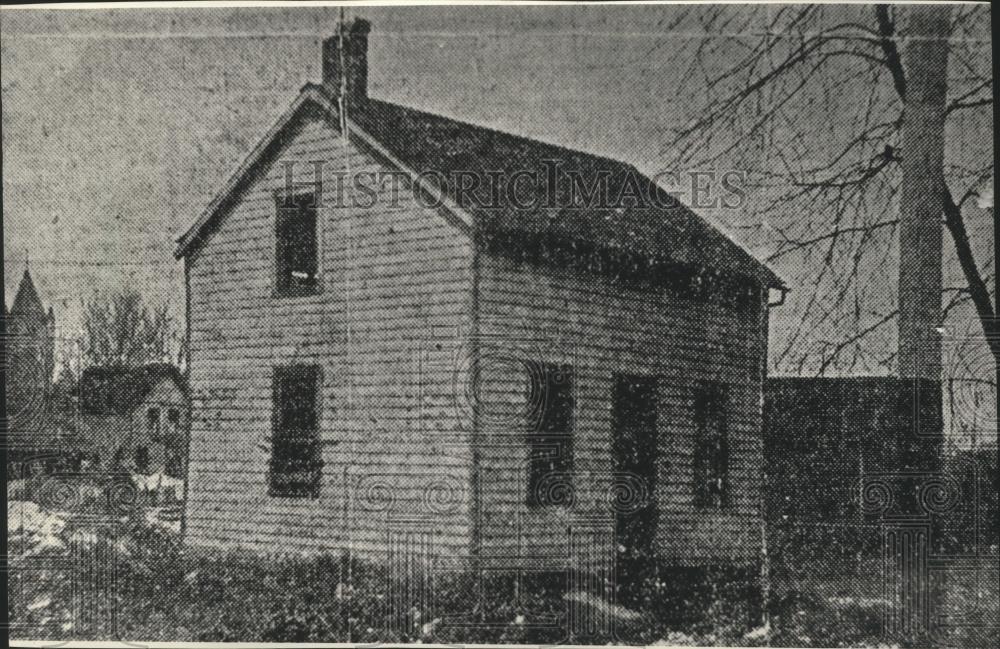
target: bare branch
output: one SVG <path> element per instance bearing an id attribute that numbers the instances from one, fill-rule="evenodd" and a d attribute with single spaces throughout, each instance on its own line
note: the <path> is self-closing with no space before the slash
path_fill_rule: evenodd
<path id="1" fill-rule="evenodd" d="M 93 365 L 112 365 L 134 367 L 147 363 L 165 361 L 169 356 L 169 340 L 171 324 L 166 304 L 148 307 L 139 293 L 131 288 L 126 288 L 113 293 L 96 297 L 86 304 L 83 320 L 83 335 L 82 346 L 87 362 Z"/>
<path id="2" fill-rule="evenodd" d="M 804 248 L 810 247 L 818 243 L 847 234 L 854 233 L 869 233 L 875 230 L 885 227 L 891 227 L 899 224 L 899 220 L 892 220 L 875 223 L 877 224 L 845 228 L 838 229 L 828 233 L 812 238 L 799 241 L 790 242 L 791 246 L 787 248 L 774 253 L 766 258 L 766 262 L 771 262 L 791 253 Z"/>
<path id="3" fill-rule="evenodd" d="M 877 329 L 894 320 L 898 315 L 898 310 L 895 310 L 875 323 L 856 334 L 839 343 L 834 347 L 834 351 L 826 358 L 822 362 L 817 373 L 818 376 L 822 376 L 829 367 L 845 349 L 854 344 Z"/>
<path id="4" fill-rule="evenodd" d="M 894 86 L 899 97 L 905 99 L 906 89 L 905 77 L 900 55 L 894 39 L 895 33 L 895 26 L 889 14 L 889 9 L 887 5 L 876 5 L 875 10 L 880 36 L 879 42 L 885 56 L 885 62 L 892 75 Z"/>
<path id="5" fill-rule="evenodd" d="M 991 352 L 1000 364 L 1000 331 L 985 281 L 979 272 L 969 240 L 961 210 L 960 203 L 955 202 L 946 185 L 942 198 L 945 223 L 952 236 L 959 262 L 969 284 L 969 293 L 983 327 Z"/>
<path id="6" fill-rule="evenodd" d="M 978 100 L 965 102 L 954 102 L 948 106 L 947 113 L 951 113 L 958 110 L 970 108 L 974 108 L 984 106 L 988 106 L 993 104 L 993 97 L 989 96 Z"/>

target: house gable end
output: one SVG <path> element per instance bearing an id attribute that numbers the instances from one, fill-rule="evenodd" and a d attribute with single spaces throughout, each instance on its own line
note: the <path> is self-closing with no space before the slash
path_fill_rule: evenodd
<path id="1" fill-rule="evenodd" d="M 153 385 L 149 391 L 132 409 L 131 414 L 146 409 L 152 405 L 160 405 L 183 406 L 187 400 L 185 389 L 175 380 L 171 377 L 163 377 Z"/>
<path id="2" fill-rule="evenodd" d="M 261 170 L 276 159 L 293 140 L 298 129 L 311 118 L 319 117 L 332 129 L 338 132 L 335 108 L 323 94 L 313 87 L 307 85 L 292 104 L 263 137 L 198 218 L 183 234 L 177 237 L 177 246 L 173 255 L 178 259 L 194 254 L 207 240 L 218 223 L 238 201 L 240 195 L 259 175 Z"/>
<path id="3" fill-rule="evenodd" d="M 260 172 L 274 162 L 294 139 L 298 129 L 312 118 L 320 118 L 335 132 L 340 133 L 336 102 L 319 86 L 307 84 L 297 98 L 260 141 L 196 221 L 181 235 L 177 237 L 177 247 L 174 254 L 177 259 L 193 255 L 207 240 L 219 222 L 239 199 L 242 192 L 260 176 Z M 352 143 L 402 174 L 430 198 L 428 203 L 441 205 L 440 211 L 453 225 L 467 234 L 471 233 L 473 225 L 472 217 L 448 196 L 446 192 L 421 175 L 421 170 L 411 168 L 397 158 L 378 140 L 352 121 L 348 120 L 347 129 Z"/>

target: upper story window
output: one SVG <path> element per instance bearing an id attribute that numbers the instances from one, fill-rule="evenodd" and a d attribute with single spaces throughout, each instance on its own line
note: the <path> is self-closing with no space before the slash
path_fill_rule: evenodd
<path id="1" fill-rule="evenodd" d="M 573 440 L 574 420 L 573 368 L 569 364 L 529 363 L 528 402 L 528 481 L 527 504 L 532 507 L 568 504 L 572 498 Z"/>
<path id="2" fill-rule="evenodd" d="M 147 433 L 150 439 L 157 440 L 160 436 L 160 412 L 159 408 L 149 408 L 147 411 L 147 418 L 146 422 L 147 426 Z"/>
<path id="3" fill-rule="evenodd" d="M 276 294 L 280 296 L 306 295 L 316 293 L 319 288 L 317 217 L 319 194 L 318 189 L 311 185 L 309 191 L 297 192 L 281 192 L 276 195 L 277 216 L 276 221 Z"/>
<path id="4" fill-rule="evenodd" d="M 721 384 L 713 382 L 702 382 L 695 387 L 694 405 L 695 440 L 694 455 L 694 499 L 697 506 L 707 508 L 724 508 L 728 503 L 728 479 L 729 457 L 728 432 L 728 401 L 725 387 Z"/>

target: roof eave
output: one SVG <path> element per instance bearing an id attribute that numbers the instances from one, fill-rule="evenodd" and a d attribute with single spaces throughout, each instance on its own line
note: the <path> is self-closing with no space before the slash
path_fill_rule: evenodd
<path id="1" fill-rule="evenodd" d="M 297 97 L 259 142 L 228 180 L 195 222 L 182 234 L 176 238 L 177 244 L 174 255 L 177 260 L 186 257 L 203 241 L 205 232 L 227 204 L 230 198 L 267 155 L 276 139 L 287 128 L 306 105 L 313 102 L 330 116 L 330 126 L 340 132 L 337 101 L 320 85 L 309 83 L 304 86 Z M 398 158 L 384 145 L 349 117 L 346 123 L 348 133 L 370 149 L 388 163 L 408 176 L 410 180 L 430 194 L 446 213 L 454 217 L 454 223 L 467 233 L 474 231 L 474 220 L 471 214 L 427 178 Z M 787 291 L 786 283 L 767 266 L 747 251 L 744 247 L 727 236 L 698 214 L 691 212 L 692 216 L 700 222 L 711 232 L 723 238 L 738 251 L 746 255 L 753 274 L 760 283 L 767 287 Z"/>
<path id="2" fill-rule="evenodd" d="M 189 226 L 183 233 L 175 238 L 177 245 L 173 255 L 177 260 L 186 257 L 202 237 L 203 231 L 207 228 L 230 197 L 245 179 L 265 157 L 274 141 L 289 125 L 307 104 L 313 103 L 328 113 L 337 114 L 337 108 L 333 100 L 322 91 L 321 87 L 314 84 L 306 84 L 292 103 L 262 138 L 227 181 L 194 223 Z M 331 126 L 339 131 L 337 120 L 332 120 Z"/>

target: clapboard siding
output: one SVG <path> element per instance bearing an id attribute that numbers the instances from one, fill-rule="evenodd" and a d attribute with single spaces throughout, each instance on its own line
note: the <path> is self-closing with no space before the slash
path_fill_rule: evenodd
<path id="1" fill-rule="evenodd" d="M 612 374 L 616 372 L 658 376 L 658 419 L 659 453 L 655 493 L 659 516 L 656 546 L 665 560 L 681 563 L 754 560 L 760 548 L 761 410 L 762 356 L 764 352 L 764 304 L 744 310 L 678 297 L 661 290 L 625 285 L 597 275 L 519 263 L 492 254 L 480 253 L 478 288 L 478 337 L 483 348 L 481 480 L 483 487 L 480 527 L 484 556 L 505 556 L 524 544 L 542 560 L 561 565 L 568 561 L 566 540 L 580 521 L 604 520 L 603 534 L 611 535 L 611 514 L 606 500 L 611 483 L 611 416 Z M 574 367 L 574 503 L 567 507 L 528 508 L 525 503 L 527 488 L 527 447 L 524 441 L 525 375 L 510 369 L 524 360 L 569 363 Z M 731 505 L 721 512 L 696 509 L 693 500 L 693 382 L 700 379 L 722 382 L 729 390 L 730 487 Z"/>
<path id="2" fill-rule="evenodd" d="M 468 237 L 435 211 L 418 206 L 409 192 L 401 192 L 397 207 L 384 195 L 370 210 L 334 204 L 328 193 L 319 212 L 321 293 L 308 297 L 274 298 L 275 205 L 273 192 L 285 185 L 285 162 L 295 162 L 296 182 L 314 181 L 313 160 L 323 160 L 325 171 L 380 171 L 380 162 L 345 141 L 322 118 L 303 119 L 281 152 L 262 168 L 195 253 L 188 255 L 190 377 L 193 399 L 186 536 L 192 545 L 227 547 L 244 546 L 267 552 L 337 550 L 350 546 L 362 554 L 383 554 L 387 536 L 396 526 L 419 527 L 435 535 L 440 552 L 465 553 L 471 533 L 469 502 L 471 457 L 466 418 L 456 401 L 454 357 L 471 325 L 472 251 Z M 323 368 L 321 429 L 324 471 L 319 499 L 272 498 L 267 495 L 272 367 L 292 363 L 315 363 Z"/>
<path id="3" fill-rule="evenodd" d="M 472 247 L 472 239 L 440 211 L 420 207 L 405 184 L 395 201 L 383 194 L 371 209 L 336 205 L 327 191 L 319 215 L 321 292 L 308 297 L 275 297 L 275 191 L 284 186 L 287 162 L 295 162 L 296 182 L 314 182 L 314 160 L 323 160 L 325 172 L 377 172 L 386 168 L 368 152 L 344 141 L 325 120 L 313 117 L 297 120 L 281 151 L 261 166 L 199 247 L 186 255 L 192 409 L 186 537 L 189 544 L 277 552 L 353 549 L 365 556 L 388 558 L 396 537 L 417 530 L 430 535 L 434 554 L 464 556 L 471 550 L 493 565 L 581 565 L 580 545 L 593 561 L 613 560 L 611 421 L 612 374 L 617 372 L 658 376 L 658 451 L 656 496 L 659 522 L 655 544 L 664 560 L 682 563 L 754 560 L 760 549 L 761 395 L 767 308 L 762 302 L 743 309 L 613 280 L 593 273 L 518 263 Z M 526 506 L 525 381 L 522 362 L 530 360 L 569 363 L 574 367 L 574 502 L 566 507 L 530 509 Z M 273 367 L 295 363 L 317 364 L 323 368 L 321 431 L 324 472 L 319 499 L 268 497 Z M 698 509 L 693 503 L 694 382 L 703 379 L 726 384 L 729 396 L 730 506 L 721 512 Z"/>

